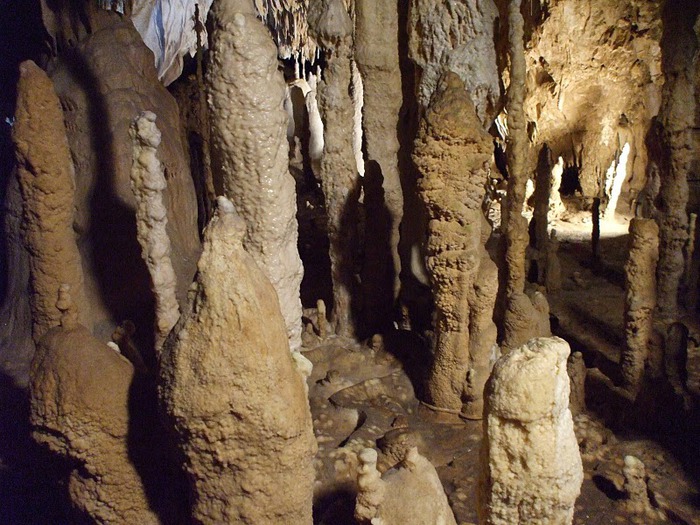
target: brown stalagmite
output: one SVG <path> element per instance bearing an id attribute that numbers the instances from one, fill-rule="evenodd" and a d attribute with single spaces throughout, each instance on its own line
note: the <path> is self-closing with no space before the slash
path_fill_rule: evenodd
<path id="1" fill-rule="evenodd" d="M 251 2 L 243 0 L 224 0 L 214 4 L 212 12 L 214 25 L 207 80 L 211 120 L 212 161 L 223 173 L 224 192 L 233 202 L 246 223 L 245 248 L 275 287 L 287 328 L 291 349 L 298 350 L 301 345 L 301 322 L 302 312 L 300 291 L 303 269 L 297 247 L 296 193 L 294 181 L 288 170 L 287 114 L 283 108 L 286 90 L 282 74 L 278 71 L 277 50 L 265 26 L 257 19 Z"/>
<path id="2" fill-rule="evenodd" d="M 62 326 L 49 330 L 39 342 L 32 364 L 30 376 L 31 421 L 34 439 L 55 453 L 69 460 L 71 468 L 67 489 L 74 507 L 89 516 L 96 523 L 131 523 L 147 525 L 160 523 L 158 517 L 150 507 L 141 478 L 133 463 L 128 438 L 132 431 L 129 406 L 134 370 L 131 364 L 120 354 L 92 336 L 86 328 L 76 323 L 74 307 L 63 289 L 57 305 L 57 311 L 64 311 Z"/>
<path id="3" fill-rule="evenodd" d="M 355 332 L 355 307 L 352 296 L 356 296 L 356 267 L 359 178 L 353 146 L 354 107 L 351 92 L 352 21 L 341 0 L 326 0 L 318 3 L 319 10 L 310 14 L 310 24 L 327 51 L 327 66 L 323 72 L 323 80 L 318 83 L 318 95 L 319 109 L 324 126 L 324 149 L 319 170 L 328 218 L 329 249 L 333 290 L 333 304 L 331 321 L 339 335 L 352 336 Z"/>
<path id="4" fill-rule="evenodd" d="M 174 425 L 185 458 L 193 499 L 193 517 L 196 524 L 237 523 L 307 525 L 312 524 L 313 458 L 316 448 L 304 382 L 290 352 L 284 323 L 274 288 L 243 247 L 246 225 L 237 215 L 231 202 L 220 196 L 216 214 L 205 231 L 204 250 L 198 265 L 198 276 L 188 312 L 182 315 L 176 336 L 167 341 L 163 351 L 160 378 L 160 397 L 166 413 Z"/>
<path id="5" fill-rule="evenodd" d="M 390 224 L 379 226 L 389 229 L 389 245 L 380 248 L 389 251 L 393 266 L 393 294 L 389 297 L 377 297 L 371 315 L 376 316 L 390 308 L 398 296 L 401 266 L 398 252 L 399 228 L 403 214 L 403 196 L 398 165 L 399 144 L 397 130 L 399 115 L 403 99 L 398 50 L 398 21 L 397 4 L 395 0 L 356 0 L 355 5 L 356 26 L 355 31 L 355 58 L 363 80 L 364 94 L 363 126 L 366 145 L 367 160 L 377 162 L 383 178 L 384 202 L 389 212 Z M 379 254 L 385 259 L 387 254 Z"/>
<path id="6" fill-rule="evenodd" d="M 420 197 L 426 205 L 429 218 L 427 252 L 427 264 L 433 286 L 437 315 L 435 353 L 427 387 L 428 402 L 436 407 L 479 417 L 484 383 L 488 375 L 489 353 L 495 342 L 496 333 L 491 320 L 495 290 L 488 281 L 495 280 L 496 271 L 484 248 L 488 235 L 488 228 L 481 209 L 492 150 L 491 138 L 483 130 L 463 83 L 455 73 L 447 73 L 441 80 L 423 120 L 412 157 L 422 177 L 418 180 Z"/>
<path id="7" fill-rule="evenodd" d="M 662 163 L 660 193 L 662 204 L 662 214 L 660 218 L 660 231 L 658 281 L 658 304 L 661 317 L 672 318 L 678 314 L 678 292 L 685 266 L 683 251 L 687 241 L 688 216 L 686 208 L 689 192 L 687 177 L 694 159 L 695 99 L 693 77 L 698 47 L 698 38 L 693 29 L 694 16 L 698 11 L 695 3 L 688 13 L 688 2 L 678 0 L 667 2 L 664 9 L 664 35 L 661 43 L 662 53 L 662 64 L 665 80 L 659 117 L 663 127 L 662 138 L 664 149 L 668 151 L 668 158 Z"/>
<path id="8" fill-rule="evenodd" d="M 652 219 L 633 218 L 630 223 L 629 232 L 629 253 L 625 268 L 625 332 L 626 344 L 622 351 L 621 360 L 622 374 L 625 388 L 635 395 L 638 391 L 643 377 L 645 365 L 649 351 L 649 344 L 653 329 L 653 311 L 656 305 L 656 268 L 659 255 L 659 229 L 656 222 Z"/>
<path id="9" fill-rule="evenodd" d="M 73 164 L 64 126 L 63 113 L 52 83 L 44 71 L 31 61 L 21 63 L 13 137 L 15 143 L 20 186 L 23 202 L 25 244 L 30 255 L 30 272 L 33 295 L 31 300 L 33 324 L 33 336 L 36 343 L 51 328 L 59 325 L 61 315 L 55 304 L 61 284 L 68 284 L 79 309 L 84 307 L 82 267 L 73 227 L 75 185 Z"/>
<path id="10" fill-rule="evenodd" d="M 527 164 L 528 146 L 527 124 L 524 108 L 526 66 L 524 53 L 523 34 L 524 21 L 520 11 L 520 0 L 511 0 L 508 6 L 510 59 L 511 63 L 507 105 L 509 134 L 507 151 L 508 181 L 508 191 L 503 216 L 506 243 L 505 256 L 506 269 L 504 327 L 503 347 L 508 348 L 515 348 L 523 344 L 529 339 L 528 330 L 537 314 L 528 297 L 524 295 L 526 277 L 525 262 L 526 251 L 529 241 L 527 220 L 522 215 L 528 177 L 526 169 Z"/>

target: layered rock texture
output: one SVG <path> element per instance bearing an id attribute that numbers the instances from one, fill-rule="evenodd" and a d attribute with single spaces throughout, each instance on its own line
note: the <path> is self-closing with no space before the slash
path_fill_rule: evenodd
<path id="1" fill-rule="evenodd" d="M 75 198 L 75 174 L 63 123 L 63 116 L 58 98 L 46 73 L 32 62 L 21 63 L 17 105 L 13 134 L 17 155 L 19 185 L 22 197 L 24 244 L 29 255 L 31 286 L 31 308 L 34 340 L 38 341 L 49 329 L 59 325 L 61 314 L 56 302 L 61 285 L 68 285 L 75 300 L 84 308 L 82 266 L 73 229 Z"/>
<path id="2" fill-rule="evenodd" d="M 478 508 L 480 523 L 491 525 L 511 525 L 540 523 L 557 524 L 572 524 L 575 501 L 579 494 L 583 478 L 582 464 L 569 407 L 569 379 L 567 373 L 568 344 L 563 340 L 555 337 L 534 339 L 526 345 L 512 351 L 497 362 L 488 383 L 481 457 L 481 469 L 478 490 Z"/>
<path id="3" fill-rule="evenodd" d="M 283 108 L 286 88 L 283 77 L 277 70 L 277 50 L 266 28 L 256 17 L 252 4 L 243 0 L 227 0 L 214 5 L 212 12 L 214 25 L 207 83 L 212 130 L 212 161 L 223 177 L 224 192 L 233 202 L 246 224 L 245 248 L 275 287 L 286 325 L 291 349 L 296 351 L 301 345 L 301 305 L 299 288 L 303 275 L 303 268 L 298 254 L 295 185 L 288 169 L 287 114 Z"/>
<path id="4" fill-rule="evenodd" d="M 629 253 L 625 268 L 625 337 L 626 345 L 621 354 L 621 365 L 623 380 L 626 388 L 635 395 L 640 388 L 649 351 L 649 347 L 653 330 L 653 314 L 656 303 L 656 272 L 659 255 L 659 227 L 653 219 L 634 218 L 630 223 L 629 234 Z"/>
<path id="5" fill-rule="evenodd" d="M 220 196 L 216 215 L 205 231 L 204 251 L 199 262 L 195 293 L 173 337 L 164 346 L 160 376 L 160 399 L 177 434 L 193 496 L 192 516 L 197 523 L 311 524 L 313 472 L 313 458 L 316 448 L 304 382 L 289 351 L 288 339 L 275 290 L 243 246 L 247 226 L 235 212 L 231 202 Z"/>
<path id="6" fill-rule="evenodd" d="M 455 519 L 434 466 L 413 447 L 409 450 L 400 464 L 381 475 L 377 469 L 377 452 L 373 449 L 364 449 L 359 453 L 358 492 L 355 509 L 355 517 L 360 524 L 413 525 L 433 524 L 438 525 L 456 525 Z"/>
<path id="7" fill-rule="evenodd" d="M 428 402 L 439 408 L 463 412 L 470 417 L 481 417 L 483 386 L 489 374 L 488 361 L 496 336 L 496 330 L 491 318 L 497 290 L 497 269 L 483 247 L 490 233 L 481 209 L 492 151 L 490 137 L 483 130 L 463 83 L 455 73 L 448 73 L 442 78 L 423 120 L 412 158 L 420 172 L 419 191 L 429 215 L 427 253 L 427 264 L 433 286 L 437 315 L 435 352 L 427 387 Z"/>

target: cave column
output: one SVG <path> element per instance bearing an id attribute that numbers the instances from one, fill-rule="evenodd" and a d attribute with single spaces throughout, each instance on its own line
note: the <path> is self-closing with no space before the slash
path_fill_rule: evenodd
<path id="1" fill-rule="evenodd" d="M 215 167 L 222 171 L 225 193 L 233 202 L 246 224 L 244 246 L 274 286 L 285 321 L 292 352 L 301 346 L 301 314 L 300 288 L 303 270 L 297 247 L 298 232 L 294 181 L 288 170 L 287 112 L 283 109 L 286 87 L 282 74 L 278 70 L 277 49 L 267 29 L 256 17 L 252 3 L 241 0 L 230 0 L 215 4 L 213 11 L 214 22 L 210 66 L 207 77 L 211 121 L 212 159 Z"/>
<path id="2" fill-rule="evenodd" d="M 324 149 L 319 169 L 328 217 L 329 250 L 333 291 L 333 305 L 331 319 L 337 334 L 350 337 L 355 334 L 357 288 L 356 277 L 358 206 L 360 178 L 353 146 L 353 134 L 355 109 L 352 94 L 352 38 L 353 24 L 342 0 L 328 0 L 309 22 L 326 51 L 327 65 L 318 84 L 318 95 L 319 109 L 324 127 Z"/>
<path id="3" fill-rule="evenodd" d="M 363 127 L 366 146 L 366 161 L 377 163 L 383 181 L 384 201 L 389 217 L 389 223 L 378 226 L 389 229 L 387 246 L 377 246 L 379 261 L 365 261 L 371 265 L 380 265 L 377 269 L 366 272 L 368 278 L 377 273 L 379 279 L 391 278 L 387 271 L 393 269 L 393 281 L 388 286 L 382 282 L 377 287 L 383 296 L 371 298 L 368 305 L 372 311 L 365 312 L 368 319 L 381 317 L 385 320 L 390 319 L 391 309 L 398 296 L 400 285 L 399 277 L 401 266 L 398 252 L 399 228 L 403 213 L 403 196 L 398 166 L 399 141 L 397 131 L 399 115 L 402 103 L 402 85 L 398 51 L 398 19 L 397 4 L 395 0 L 356 0 L 355 57 L 363 81 L 364 97 Z M 383 268 L 388 255 L 392 268 Z M 369 229 L 367 243 L 372 242 Z"/>

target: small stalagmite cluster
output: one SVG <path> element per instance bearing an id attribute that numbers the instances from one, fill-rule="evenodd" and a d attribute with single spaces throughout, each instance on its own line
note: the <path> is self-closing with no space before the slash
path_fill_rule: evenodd
<path id="1" fill-rule="evenodd" d="M 0 373 L 0 497 L 3 523 L 247 524 L 499 525 L 700 522 L 693 468 L 700 417 L 697 216 L 700 206 L 700 3 L 692 0 L 186 0 L 180 2 L 27 0 L 21 9 L 8 9 L 0 36 L 8 52 L 0 67 L 0 177 L 3 181 L 0 238 Z"/>

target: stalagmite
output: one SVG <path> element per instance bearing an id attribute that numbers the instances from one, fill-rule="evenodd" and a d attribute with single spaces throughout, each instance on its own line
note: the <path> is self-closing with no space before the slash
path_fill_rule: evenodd
<path id="1" fill-rule="evenodd" d="M 659 117 L 663 127 L 662 142 L 669 155 L 667 162 L 662 164 L 660 193 L 662 205 L 659 233 L 658 296 L 659 313 L 662 317 L 673 318 L 678 314 L 678 292 L 685 266 L 683 251 L 687 240 L 688 217 L 686 207 L 688 202 L 689 190 L 687 178 L 694 161 L 695 98 L 693 78 L 700 43 L 693 29 L 693 18 L 682 3 L 671 1 L 664 5 L 664 33 L 661 43 L 663 69 L 665 80 Z"/>
<path id="2" fill-rule="evenodd" d="M 12 136 L 15 144 L 24 220 L 24 242 L 30 257 L 30 281 L 33 293 L 31 301 L 33 336 L 36 343 L 51 328 L 59 325 L 61 315 L 55 304 L 61 284 L 69 285 L 77 308 L 84 308 L 82 267 L 73 226 L 75 179 L 73 164 L 64 127 L 64 119 L 59 100 L 54 91 L 53 84 L 44 71 L 31 61 L 21 63 L 16 112 Z"/>
<path id="3" fill-rule="evenodd" d="M 141 478 L 132 461 L 133 455 L 128 438 L 134 431 L 129 406 L 134 370 L 131 364 L 123 356 L 92 336 L 85 327 L 77 323 L 74 303 L 68 296 L 68 290 L 64 288 L 60 293 L 57 309 L 63 310 L 61 326 L 49 330 L 39 342 L 30 373 L 31 421 L 34 439 L 55 453 L 69 460 L 71 469 L 68 484 L 68 490 L 73 506 L 88 516 L 96 523 L 131 523 L 147 525 L 161 523 L 150 506 Z"/>
<path id="4" fill-rule="evenodd" d="M 481 469 L 478 488 L 478 505 L 479 523 L 486 525 L 509 525 L 540 524 L 563 525 L 572 524 L 575 504 L 583 479 L 583 469 L 569 405 L 569 379 L 567 373 L 568 344 L 562 338 L 535 338 L 523 346 L 508 353 L 497 362 L 488 383 L 481 457 Z"/>
<path id="5" fill-rule="evenodd" d="M 304 381 L 289 351 L 287 336 L 275 291 L 249 254 L 243 248 L 246 226 L 237 215 L 231 202 L 220 196 L 216 213 L 205 232 L 204 250 L 198 265 L 198 275 L 188 312 L 184 313 L 177 328 L 177 336 L 168 340 L 163 350 L 159 389 L 161 402 L 179 438 L 179 444 L 184 454 L 193 498 L 192 516 L 197 523 L 312 524 L 313 458 L 316 448 Z"/>
<path id="6" fill-rule="evenodd" d="M 353 146 L 354 107 L 351 92 L 352 77 L 351 64 L 353 23 L 342 0 L 325 0 L 317 3 L 320 10 L 310 13 L 310 25 L 327 52 L 327 66 L 323 71 L 323 80 L 318 83 L 318 104 L 324 127 L 324 150 L 319 169 L 328 217 L 328 233 L 330 244 L 331 275 L 333 286 L 333 304 L 331 321 L 339 335 L 351 336 L 355 333 L 356 307 L 354 300 L 357 291 L 356 267 L 359 177 Z"/>
<path id="7" fill-rule="evenodd" d="M 556 163 L 552 166 L 551 171 L 549 190 L 550 190 L 549 203 L 549 209 L 547 217 L 548 222 L 550 225 L 560 218 L 565 209 L 565 207 L 561 199 L 560 189 L 564 167 L 564 162 L 562 157 L 559 157 Z"/>
<path id="8" fill-rule="evenodd" d="M 656 267 L 658 259 L 659 240 L 658 239 L 659 229 L 656 222 L 652 219 L 633 218 L 630 223 L 629 234 L 629 253 L 625 269 L 625 335 L 626 343 L 621 356 L 621 368 L 625 388 L 635 395 L 640 387 L 649 350 L 650 339 L 653 329 L 653 312 L 656 305 Z"/>
<path id="9" fill-rule="evenodd" d="M 567 361 L 567 372 L 569 376 L 570 384 L 570 396 L 569 409 L 574 417 L 585 411 L 586 407 L 585 396 L 585 384 L 587 369 L 581 352 L 573 352 L 569 357 Z"/>
<path id="10" fill-rule="evenodd" d="M 622 186 L 626 178 L 627 172 L 627 163 L 630 152 L 630 144 L 626 142 L 617 160 L 611 166 L 611 170 L 614 166 L 610 187 L 608 204 L 604 213 L 604 219 L 609 221 L 614 219 L 618 201 L 622 190 Z"/>
<path id="11" fill-rule="evenodd" d="M 429 218 L 427 247 L 428 257 L 427 264 L 433 286 L 437 315 L 434 360 L 429 376 L 427 390 L 428 402 L 438 408 L 459 412 L 464 410 L 472 416 L 480 417 L 483 385 L 488 375 L 488 358 L 496 336 L 491 318 L 495 296 L 495 268 L 484 247 L 490 231 L 481 209 L 492 150 L 491 138 L 482 129 L 472 103 L 459 76 L 448 72 L 441 80 L 423 120 L 412 157 L 422 177 L 418 180 L 420 196 L 426 206 Z M 466 382 L 469 373 L 475 382 L 469 396 L 465 396 Z"/>
<path id="12" fill-rule="evenodd" d="M 456 525 L 455 519 L 434 466 L 413 447 L 408 452 L 401 463 L 395 468 L 388 471 L 381 476 L 377 468 L 377 452 L 373 449 L 363 449 L 359 455 L 358 494 L 355 509 L 355 517 L 360 524 L 402 525 Z"/>
<path id="13" fill-rule="evenodd" d="M 247 226 L 244 246 L 274 286 L 286 324 L 291 350 L 297 350 L 301 345 L 301 315 L 300 287 L 303 271 L 297 248 L 297 232 L 295 185 L 288 169 L 287 115 L 283 108 L 285 85 L 282 74 L 278 72 L 277 51 L 267 30 L 255 16 L 252 4 L 244 0 L 227 0 L 214 4 L 212 12 L 214 25 L 207 81 L 212 129 L 212 161 L 223 174 L 224 192 L 233 201 Z"/>
<path id="14" fill-rule="evenodd" d="M 162 194 L 166 187 L 163 167 L 157 157 L 157 150 L 161 140 L 161 135 L 155 123 L 156 115 L 151 112 L 143 112 L 133 123 L 130 131 L 133 142 L 133 165 L 131 175 L 132 188 L 137 202 L 136 214 L 137 237 L 142 249 L 142 256 L 150 273 L 152 289 L 155 297 L 156 336 L 155 340 L 156 350 L 159 351 L 165 339 L 179 318 L 180 313 L 176 295 L 177 282 L 171 260 L 171 248 L 167 230 L 167 211 L 163 202 Z"/>
<path id="15" fill-rule="evenodd" d="M 508 5 L 509 27 L 509 50 L 511 61 L 510 81 L 507 104 L 509 139 L 507 150 L 508 180 L 508 191 L 503 216 L 506 247 L 505 248 L 506 279 L 505 286 L 505 301 L 503 347 L 510 349 L 515 348 L 525 343 L 530 338 L 526 335 L 536 315 L 534 307 L 524 293 L 526 274 L 525 263 L 526 251 L 529 241 L 527 220 L 522 214 L 528 176 L 526 171 L 528 146 L 527 123 L 523 105 L 526 87 L 525 82 L 526 71 L 523 44 L 523 27 L 524 23 L 520 10 L 520 0 L 512 0 Z"/>
<path id="16" fill-rule="evenodd" d="M 645 515 L 652 519 L 656 518 L 665 521 L 665 513 L 652 507 L 649 497 L 648 490 L 646 469 L 644 463 L 634 456 L 628 455 L 624 457 L 623 469 L 624 481 L 623 490 L 626 497 L 623 501 L 625 507 L 631 512 L 638 515 Z"/>
<path id="17" fill-rule="evenodd" d="M 399 238 L 399 227 L 403 214 L 403 197 L 398 165 L 399 142 L 397 133 L 400 111 L 403 100 L 401 75 L 399 65 L 398 22 L 397 3 L 392 0 L 356 0 L 355 5 L 356 26 L 355 31 L 355 59 L 363 79 L 364 95 L 363 127 L 366 146 L 367 160 L 377 162 L 383 179 L 384 201 L 390 215 L 390 224 L 379 226 L 389 229 L 389 243 L 381 249 L 389 250 L 393 266 L 393 293 L 388 297 L 376 297 L 372 315 L 388 317 L 399 292 L 399 276 L 401 268 L 398 250 Z"/>

